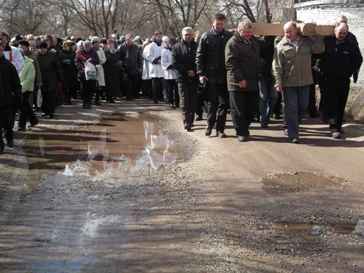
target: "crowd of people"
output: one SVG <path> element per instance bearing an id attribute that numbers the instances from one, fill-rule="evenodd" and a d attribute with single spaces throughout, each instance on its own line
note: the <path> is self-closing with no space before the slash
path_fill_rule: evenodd
<path id="1" fill-rule="evenodd" d="M 8 147 L 13 147 L 13 127 L 18 116 L 18 131 L 25 131 L 29 122 L 31 127 L 38 124 L 37 111 L 42 113 L 42 118 L 53 119 L 57 106 L 64 104 L 72 104 L 75 99 L 82 100 L 83 108 L 88 109 L 103 102 L 116 104 L 116 99 L 132 100 L 140 97 L 149 98 L 155 103 L 161 102 L 182 110 L 184 128 L 189 132 L 193 130 L 194 120 L 203 120 L 203 113 L 207 115 L 206 136 L 212 136 L 214 128 L 217 136 L 224 138 L 227 114 L 230 110 L 238 141 L 243 142 L 249 140 L 251 123 L 255 120 L 265 129 L 269 126 L 271 118 L 280 118 L 283 110 L 285 132 L 292 143 L 299 143 L 299 126 L 305 114 L 318 117 L 329 126 L 335 139 L 341 138 L 344 112 L 350 88 L 351 76 L 356 82 L 362 61 L 362 57 L 356 38 L 349 30 L 347 18 L 342 15 L 336 22 L 334 35 L 325 37 L 304 37 L 295 21 L 284 24 L 284 37 L 255 37 L 250 21 L 242 21 L 234 31 L 225 30 L 225 15 L 217 14 L 213 21 L 212 28 L 200 36 L 190 27 L 183 28 L 180 39 L 163 36 L 161 32 L 155 32 L 152 38 L 143 39 L 128 34 L 124 36 L 113 35 L 107 38 L 91 37 L 87 39 L 71 37 L 60 39 L 50 35 L 45 36 L 19 35 L 11 39 L 6 32 L 0 32 L 0 152 L 4 151 L 4 136 Z M 320 88 L 320 103 L 316 101 L 316 85 Z"/>

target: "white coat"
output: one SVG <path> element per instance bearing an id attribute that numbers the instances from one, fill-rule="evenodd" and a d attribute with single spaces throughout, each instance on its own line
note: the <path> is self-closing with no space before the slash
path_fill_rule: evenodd
<path id="1" fill-rule="evenodd" d="M 106 85 L 105 81 L 105 77 L 103 65 L 105 64 L 107 60 L 103 49 L 101 47 L 97 52 L 98 57 L 99 61 L 99 63 L 100 64 L 96 65 L 97 77 L 98 85 L 101 87 L 105 87 Z"/>
<path id="2" fill-rule="evenodd" d="M 161 58 L 161 64 L 164 74 L 164 79 L 167 80 L 173 80 L 177 79 L 177 73 L 175 69 L 166 69 L 174 63 L 173 58 L 172 51 L 169 49 L 164 48 L 162 49 Z"/>
<path id="3" fill-rule="evenodd" d="M 150 69 L 151 63 L 148 61 L 146 56 L 149 51 L 149 46 L 150 48 L 151 44 L 149 44 L 144 48 L 143 53 L 143 65 L 142 80 L 149 80 L 151 79 L 150 74 Z"/>
<path id="4" fill-rule="evenodd" d="M 161 53 L 162 49 L 160 45 L 159 47 L 155 42 L 151 42 L 150 47 L 145 48 L 147 49 L 146 52 L 145 56 L 146 58 L 150 63 L 150 68 L 149 73 L 151 78 L 162 78 L 164 77 L 164 73 L 161 64 L 153 64 L 153 61 L 160 57 L 161 57 Z"/>
<path id="5" fill-rule="evenodd" d="M 9 51 L 4 51 L 4 57 L 14 65 L 18 73 L 19 75 L 22 69 L 23 69 L 24 63 L 25 62 L 21 52 L 18 48 L 11 46 L 11 52 Z"/>

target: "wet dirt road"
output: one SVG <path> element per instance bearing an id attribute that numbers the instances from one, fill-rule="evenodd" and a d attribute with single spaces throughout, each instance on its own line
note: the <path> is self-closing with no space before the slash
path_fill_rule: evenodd
<path id="1" fill-rule="evenodd" d="M 55 121 L 46 121 L 32 131 L 17 137 L 17 148 L 0 157 L 0 272 L 103 272 L 107 273 L 120 272 L 278 272 L 331 272 L 364 272 L 364 238 L 359 225 L 364 218 L 363 191 L 360 179 L 364 173 L 358 166 L 364 161 L 361 125 L 355 125 L 346 147 L 325 138 L 318 124 L 308 127 L 307 143 L 296 147 L 279 141 L 278 124 L 269 132 L 254 130 L 258 138 L 247 146 L 238 145 L 234 139 L 223 140 L 203 137 L 204 122 L 198 123 L 195 132 L 189 135 L 182 131 L 178 112 L 140 101 L 119 106 L 105 106 L 85 112 L 74 106 L 63 108 Z M 270 142 L 258 141 L 266 135 Z M 332 159 L 340 151 L 340 157 Z"/>

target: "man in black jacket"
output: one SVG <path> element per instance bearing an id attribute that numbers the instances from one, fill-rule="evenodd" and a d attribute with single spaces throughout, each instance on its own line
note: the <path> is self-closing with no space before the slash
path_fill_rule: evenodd
<path id="1" fill-rule="evenodd" d="M 44 113 L 42 117 L 53 118 L 57 104 L 57 86 L 59 81 L 62 80 L 62 71 L 58 56 L 54 49 L 48 48 L 47 42 L 43 42 L 39 45 L 40 49 L 37 59 L 39 63 L 40 69 L 42 76 L 42 84 L 41 89 L 43 98 L 43 102 L 42 109 Z"/>
<path id="2" fill-rule="evenodd" d="M 198 47 L 196 56 L 197 72 L 201 83 L 203 84 L 207 83 L 208 115 L 208 127 L 206 131 L 206 136 L 210 136 L 216 123 L 217 136 L 224 137 L 226 136 L 224 132 L 225 128 L 226 118 L 228 106 L 228 95 L 226 79 L 225 60 L 225 47 L 232 34 L 224 30 L 225 18 L 224 14 L 216 14 L 212 29 L 202 35 Z"/>
<path id="3" fill-rule="evenodd" d="M 330 122 L 330 128 L 333 130 L 332 137 L 338 139 L 342 137 L 342 126 L 345 109 L 350 88 L 350 78 L 356 74 L 360 69 L 363 59 L 358 44 L 353 42 L 348 34 L 348 25 L 345 23 L 340 23 L 335 28 L 335 36 L 327 37 L 326 36 L 325 43 L 326 50 L 321 59 L 320 65 L 320 69 L 323 74 L 323 79 L 325 82 L 326 103 L 328 117 Z"/>
<path id="4" fill-rule="evenodd" d="M 137 90 L 138 86 L 138 77 L 141 72 L 142 68 L 142 56 L 140 48 L 134 43 L 131 34 L 127 34 L 125 38 L 125 42 L 120 48 L 120 53 L 124 59 L 126 75 L 126 83 L 127 87 L 126 94 L 127 100 L 131 100 L 136 98 L 139 94 L 139 90 Z"/>
<path id="5" fill-rule="evenodd" d="M 180 100 L 180 104 L 182 108 L 183 114 L 183 119 L 184 125 L 186 130 L 190 132 L 192 129 L 194 118 L 196 110 L 197 100 L 197 93 L 198 81 L 196 71 L 196 64 L 195 62 L 197 45 L 194 41 L 194 34 L 192 28 L 186 26 L 182 31 L 182 41 L 176 44 L 173 49 L 172 53 L 174 62 L 173 66 L 174 66 L 178 73 L 178 85 Z"/>
<path id="6" fill-rule="evenodd" d="M 260 47 L 257 41 L 253 38 L 252 25 L 249 21 L 244 21 L 238 24 L 238 30 L 234 36 L 229 40 L 226 46 L 225 53 L 227 76 L 227 83 L 230 99 L 231 114 L 239 142 L 243 142 L 247 140 L 249 136 L 249 127 L 253 119 L 257 109 L 258 85 L 261 64 L 260 63 Z"/>
<path id="7" fill-rule="evenodd" d="M 13 65 L 5 58 L 3 54 L 4 50 L 4 46 L 0 41 L 0 153 L 3 153 L 4 149 L 3 134 L 4 131 L 8 147 L 12 148 L 14 144 L 13 139 L 13 134 L 14 114 L 20 106 L 21 102 L 21 86 L 17 71 L 14 65 Z"/>

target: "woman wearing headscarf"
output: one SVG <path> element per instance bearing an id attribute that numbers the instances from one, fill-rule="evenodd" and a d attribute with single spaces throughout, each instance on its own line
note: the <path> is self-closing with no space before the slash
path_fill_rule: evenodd
<path id="1" fill-rule="evenodd" d="M 76 54 L 76 64 L 78 68 L 80 83 L 81 81 L 81 85 L 83 104 L 83 109 L 91 109 L 92 96 L 96 93 L 97 87 L 97 79 L 96 66 L 99 62 L 98 57 L 96 51 L 91 42 L 87 40 L 88 41 L 80 41 L 78 44 L 78 48 Z"/>
<path id="2" fill-rule="evenodd" d="M 92 40 L 92 44 L 96 52 L 99 62 L 96 66 L 97 76 L 97 85 L 95 101 L 95 105 L 100 105 L 100 97 L 101 97 L 106 85 L 105 80 L 104 65 L 106 62 L 106 57 L 103 49 L 100 45 L 100 41 L 99 38 L 95 37 Z"/>

